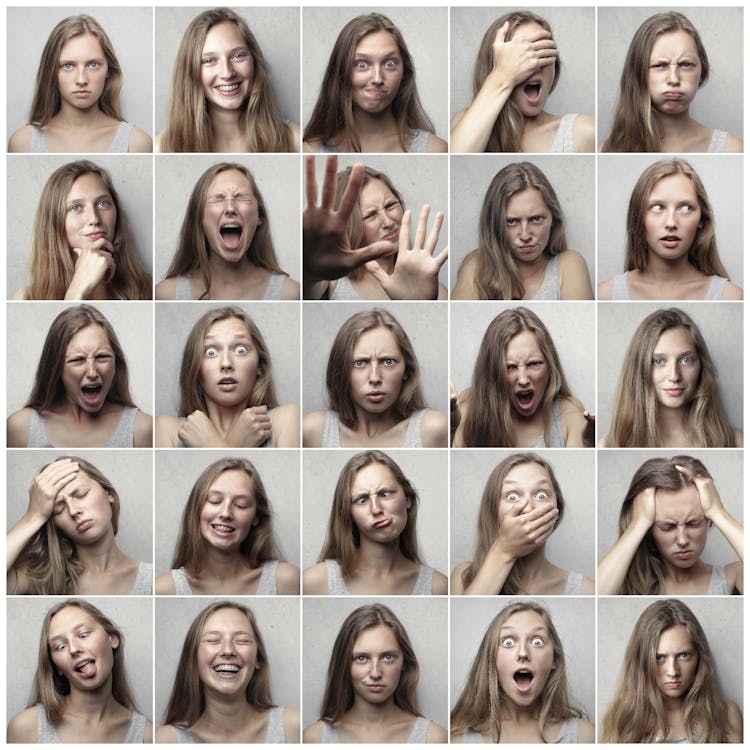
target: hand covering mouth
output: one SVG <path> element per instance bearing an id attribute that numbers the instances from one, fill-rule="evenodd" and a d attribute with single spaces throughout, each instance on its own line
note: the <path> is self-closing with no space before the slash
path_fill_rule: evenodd
<path id="1" fill-rule="evenodd" d="M 514 682 L 520 689 L 525 690 L 530 687 L 534 677 L 533 673 L 525 667 L 514 672 L 513 677 Z"/>

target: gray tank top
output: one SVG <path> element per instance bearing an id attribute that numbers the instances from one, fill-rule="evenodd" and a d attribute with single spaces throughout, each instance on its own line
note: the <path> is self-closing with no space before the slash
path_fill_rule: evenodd
<path id="1" fill-rule="evenodd" d="M 268 448 L 273 447 L 272 445 L 273 433 L 266 441 L 256 448 Z M 271 425 L 273 426 L 273 415 L 275 408 L 268 411 L 269 420 L 271 421 Z M 179 424 L 180 426 L 186 421 L 186 417 L 179 417 Z M 186 447 L 182 441 L 178 439 L 178 448 L 184 448 Z"/>
<path id="2" fill-rule="evenodd" d="M 567 114 L 562 116 L 550 150 L 551 153 L 575 153 L 574 142 L 574 123 L 579 114 Z"/>
<path id="3" fill-rule="evenodd" d="M 583 574 L 575 573 L 571 571 L 568 576 L 564 595 L 569 596 L 582 594 L 583 578 Z"/>
<path id="4" fill-rule="evenodd" d="M 420 716 L 416 718 L 414 726 L 410 735 L 406 742 L 408 744 L 427 743 L 427 736 L 430 720 Z M 323 738 L 322 742 L 328 744 L 334 744 L 338 743 L 338 737 L 336 728 L 327 722 L 323 720 Z"/>
<path id="5" fill-rule="evenodd" d="M 127 153 L 130 135 L 133 128 L 132 124 L 125 122 L 121 122 L 115 135 L 106 152 L 109 153 Z M 47 153 L 48 151 L 44 130 L 32 124 L 30 143 L 30 153 Z"/>
<path id="6" fill-rule="evenodd" d="M 264 741 L 265 744 L 282 744 L 286 742 L 284 730 L 283 713 L 285 708 L 278 706 L 269 710 L 267 734 Z M 175 726 L 176 740 L 176 744 L 196 744 L 190 729 Z"/>
<path id="7" fill-rule="evenodd" d="M 339 424 L 339 413 L 331 410 L 326 410 L 326 416 L 321 445 L 322 448 L 337 448 L 341 447 L 340 443 Z M 421 421 L 427 409 L 413 412 L 409 419 L 403 448 L 422 448 Z"/>
<path id="8" fill-rule="evenodd" d="M 558 447 L 556 448 L 565 447 L 564 436 L 559 408 L 559 399 L 555 399 L 552 404 L 550 428 L 550 444 L 545 446 L 544 433 L 543 431 L 531 448 Z"/>
<path id="9" fill-rule="evenodd" d="M 535 300 L 560 300 L 560 288 L 558 276 L 558 256 L 556 255 L 548 259 L 542 284 L 533 298 Z"/>
<path id="10" fill-rule="evenodd" d="M 338 561 L 331 559 L 326 559 L 325 562 L 327 573 L 328 595 L 340 595 L 347 596 L 351 595 L 345 584 Z M 414 588 L 409 595 L 432 595 L 432 587 L 433 569 L 426 565 L 420 564 L 418 575 Z"/>
<path id="11" fill-rule="evenodd" d="M 706 153 L 722 153 L 726 152 L 728 131 L 713 130 L 711 139 Z"/>
<path id="12" fill-rule="evenodd" d="M 277 595 L 276 580 L 276 572 L 279 560 L 268 560 L 263 563 L 260 577 L 255 595 Z M 183 567 L 179 569 L 173 569 L 170 571 L 175 587 L 175 595 L 182 596 L 189 596 L 193 595 L 187 574 Z"/>
<path id="13" fill-rule="evenodd" d="M 99 447 L 110 448 L 120 448 L 133 447 L 135 423 L 136 416 L 139 411 L 137 407 L 130 407 L 124 406 L 120 420 L 114 431 L 106 443 Z M 27 448 L 50 448 L 63 446 L 53 446 L 48 439 L 46 431 L 46 421 L 43 415 L 32 408 L 29 426 L 29 432 L 27 444 Z"/>
<path id="14" fill-rule="evenodd" d="M 709 285 L 704 300 L 719 301 L 723 299 L 723 296 L 728 279 L 715 275 L 711 275 Z M 613 277 L 612 300 L 630 300 L 627 282 L 628 271 Z"/>
<path id="15" fill-rule="evenodd" d="M 559 744 L 574 744 L 578 742 L 578 718 L 571 718 L 564 721 L 561 725 L 559 734 L 556 743 Z M 481 733 L 473 730 L 464 730 L 462 737 L 462 744 L 483 744 L 485 741 Z"/>
<path id="16" fill-rule="evenodd" d="M 153 564 L 140 561 L 135 582 L 133 588 L 129 595 L 153 595 Z"/>
<path id="17" fill-rule="evenodd" d="M 266 301 L 271 300 L 282 300 L 283 281 L 287 278 L 285 274 L 270 273 L 270 275 L 267 287 L 262 300 Z M 175 300 L 193 300 L 190 285 L 190 280 L 188 275 L 179 275 L 175 277 Z"/>
<path id="18" fill-rule="evenodd" d="M 413 140 L 409 148 L 408 153 L 426 153 L 427 151 L 430 132 L 422 130 L 417 130 Z M 321 143 L 320 149 L 320 153 L 338 153 L 337 148 L 332 144 Z"/>
<path id="19" fill-rule="evenodd" d="M 36 742 L 42 744 L 62 744 L 58 736 L 54 725 L 48 722 L 44 708 L 41 704 L 37 704 L 37 738 Z M 122 742 L 127 744 L 144 743 L 145 737 L 146 717 L 136 711 L 132 711 L 132 717 L 128 732 L 125 738 Z"/>
<path id="20" fill-rule="evenodd" d="M 343 276 L 337 280 L 329 299 L 333 301 L 346 300 L 361 300 L 363 299 L 355 290 L 348 276 Z"/>
<path id="21" fill-rule="evenodd" d="M 707 592 L 707 595 L 728 595 L 732 593 L 728 588 L 724 566 L 713 566 L 712 573 Z"/>

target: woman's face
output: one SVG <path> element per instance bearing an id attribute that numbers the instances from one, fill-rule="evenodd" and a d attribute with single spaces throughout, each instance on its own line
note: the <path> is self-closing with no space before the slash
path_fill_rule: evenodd
<path id="1" fill-rule="evenodd" d="M 398 199 L 382 181 L 377 179 L 369 179 L 360 192 L 359 207 L 362 218 L 362 238 L 361 243 L 363 247 L 378 241 L 387 241 L 391 243 L 394 253 L 398 251 L 400 229 L 403 216 L 403 208 Z"/>
<path id="2" fill-rule="evenodd" d="M 67 606 L 55 614 L 50 620 L 47 633 L 49 652 L 55 671 L 68 680 L 71 686 L 83 691 L 92 691 L 105 686 L 110 678 L 114 662 L 113 649 L 119 647 L 119 639 L 115 636 L 109 636 L 103 626 L 90 614 L 84 609 L 74 606 Z"/>
<path id="3" fill-rule="evenodd" d="M 387 703 L 391 699 L 399 685 L 404 664 L 404 658 L 394 633 L 387 625 L 383 624 L 364 629 L 354 641 L 351 666 L 351 677 L 355 697 L 368 703 L 381 704 Z"/>
<path id="4" fill-rule="evenodd" d="M 665 330 L 658 339 L 652 356 L 651 373 L 651 383 L 654 389 L 657 404 L 662 407 L 675 409 L 687 407 L 694 395 L 700 378 L 701 364 L 692 338 L 687 328 L 682 325 Z"/>
<path id="5" fill-rule="evenodd" d="M 686 175 L 678 173 L 664 178 L 658 181 L 648 197 L 644 215 L 644 227 L 647 245 L 651 253 L 667 262 L 687 256 L 694 243 L 702 218 L 699 200 L 692 182 Z"/>
<path id="6" fill-rule="evenodd" d="M 518 706 L 526 707 L 534 704 L 543 690 L 554 667 L 554 652 L 552 640 L 542 617 L 534 610 L 523 610 L 508 617 L 501 627 L 496 660 L 497 674 L 503 696 Z"/>
<path id="7" fill-rule="evenodd" d="M 237 264 L 243 260 L 262 221 L 259 215 L 259 205 L 249 180 L 241 171 L 229 169 L 218 173 L 209 185 L 203 210 L 202 227 L 210 252 L 226 263 Z"/>
<path id="8" fill-rule="evenodd" d="M 382 463 L 374 462 L 362 468 L 357 472 L 352 482 L 350 494 L 350 509 L 352 521 L 360 532 L 360 537 L 365 537 L 379 543 L 386 543 L 398 540 L 406 525 L 411 502 L 389 468 Z"/>
<path id="9" fill-rule="evenodd" d="M 257 642 L 253 628 L 245 615 L 235 608 L 227 607 L 218 610 L 208 617 L 201 633 L 197 653 L 198 676 L 205 690 L 217 696 L 229 696 L 243 693 L 250 682 L 259 666 L 257 659 Z"/>
<path id="10" fill-rule="evenodd" d="M 240 404 L 246 404 L 255 387 L 260 372 L 259 355 L 251 336 L 243 321 L 234 317 L 218 321 L 210 326 L 204 340 L 199 376 L 205 399 L 219 406 L 231 407 Z"/>
<path id="11" fill-rule="evenodd" d="M 690 34 L 682 29 L 664 33 L 658 36 L 652 48 L 649 63 L 648 85 L 652 106 L 660 113 L 666 115 L 677 115 L 687 112 L 699 86 L 702 70 L 696 45 Z"/>
<path id="12" fill-rule="evenodd" d="M 83 249 L 90 247 L 99 240 L 107 240 L 110 244 L 114 241 L 117 222 L 117 209 L 109 190 L 99 174 L 91 172 L 81 175 L 73 183 L 65 201 L 65 219 L 64 226 L 66 243 L 71 251 L 75 248 Z M 101 243 L 95 247 L 100 247 Z"/>
<path id="13" fill-rule="evenodd" d="M 67 400 L 85 412 L 93 414 L 99 412 L 106 401 L 115 376 L 115 356 L 108 337 L 103 327 L 96 323 L 91 323 L 77 332 L 71 339 L 66 349 L 62 375 L 63 384 Z"/>
<path id="14" fill-rule="evenodd" d="M 398 45 L 390 31 L 380 30 L 366 35 L 358 44 L 355 51 L 351 74 L 352 100 L 355 107 L 369 114 L 377 114 L 389 109 L 400 87 L 403 76 L 403 61 Z"/>
<path id="15" fill-rule="evenodd" d="M 655 497 L 655 518 L 651 531 L 652 537 L 662 560 L 669 566 L 684 569 L 692 568 L 699 560 L 706 543 L 709 523 L 703 512 L 697 490 L 693 484 L 689 484 L 676 491 L 666 490 L 657 490 Z"/>
<path id="16" fill-rule="evenodd" d="M 108 64 L 103 50 L 98 40 L 93 34 L 85 33 L 69 39 L 62 47 L 57 72 L 57 80 L 62 103 L 76 110 L 88 110 L 97 105 L 104 91 L 108 74 Z"/>
<path id="17" fill-rule="evenodd" d="M 241 108 L 249 97 L 254 81 L 254 62 L 246 41 L 237 25 L 230 21 L 223 21 L 211 27 L 207 33 L 200 60 L 201 80 L 204 97 L 208 105 L 223 110 L 235 111 Z"/>
<path id="18" fill-rule="evenodd" d="M 544 467 L 534 462 L 528 462 L 513 467 L 506 474 L 502 482 L 500 497 L 498 503 L 498 522 L 501 527 L 504 520 L 507 516 L 516 512 L 520 505 L 523 509 L 522 514 L 541 508 L 551 510 L 558 507 L 557 499 L 554 490 L 553 484 L 548 472 Z"/>
<path id="19" fill-rule="evenodd" d="M 114 498 L 95 480 L 80 469 L 74 479 L 67 484 L 58 492 L 53 505 L 52 519 L 55 526 L 76 545 L 86 545 L 100 540 L 112 530 L 112 505 Z"/>
<path id="20" fill-rule="evenodd" d="M 549 381 L 548 365 L 534 333 L 528 330 L 523 330 L 508 342 L 505 353 L 506 365 L 505 376 L 512 408 L 519 417 L 530 418 L 536 413 L 544 398 Z"/>
<path id="21" fill-rule="evenodd" d="M 665 698 L 677 699 L 682 698 L 692 685 L 698 665 L 698 657 L 691 637 L 684 625 L 676 624 L 662 632 L 657 643 L 656 658 L 656 676 L 658 689 Z"/>
<path id="22" fill-rule="evenodd" d="M 258 523 L 254 483 L 247 473 L 240 469 L 229 469 L 222 472 L 210 486 L 200 514 L 200 531 L 203 538 L 209 545 L 222 551 L 231 551 L 238 548 Z"/>
<path id="23" fill-rule="evenodd" d="M 519 108 L 524 117 L 535 117 L 541 113 L 551 92 L 554 80 L 555 64 L 553 63 L 539 68 L 524 81 L 515 87 L 511 95 L 511 99 Z M 518 26 L 508 41 L 513 38 L 523 38 L 530 39 L 535 37 L 540 33 L 547 30 L 535 21 L 526 21 Z"/>
<path id="24" fill-rule="evenodd" d="M 384 326 L 378 326 L 362 333 L 353 348 L 349 372 L 352 398 L 356 406 L 369 413 L 387 413 L 398 399 L 402 388 L 406 370 L 404 359 L 394 334 Z"/>
<path id="25" fill-rule="evenodd" d="M 541 257 L 548 245 L 552 224 L 552 215 L 539 190 L 535 188 L 526 188 L 511 196 L 506 203 L 505 215 L 504 244 L 518 263 L 533 263 Z"/>

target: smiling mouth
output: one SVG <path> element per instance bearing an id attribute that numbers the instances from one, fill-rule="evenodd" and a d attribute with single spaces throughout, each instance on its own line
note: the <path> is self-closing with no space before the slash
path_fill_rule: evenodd
<path id="1" fill-rule="evenodd" d="M 212 670 L 219 674 L 233 675 L 239 672 L 240 670 L 239 666 L 232 664 L 219 664 L 212 668 L 214 669 Z"/>
<path id="2" fill-rule="evenodd" d="M 228 526 L 221 524 L 210 524 L 211 528 L 217 533 L 221 535 L 226 535 L 231 534 L 235 532 L 235 527 Z"/>
<path id="3" fill-rule="evenodd" d="M 224 84 L 213 87 L 220 92 L 224 94 L 231 94 L 235 92 L 240 87 L 240 83 L 235 83 L 231 84 Z"/>

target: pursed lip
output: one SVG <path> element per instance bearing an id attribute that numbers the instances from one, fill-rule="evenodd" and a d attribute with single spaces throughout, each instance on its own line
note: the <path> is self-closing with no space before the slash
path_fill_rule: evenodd
<path id="1" fill-rule="evenodd" d="M 379 391 L 371 391 L 366 394 L 366 399 L 373 402 L 378 403 L 384 400 L 386 396 L 385 392 Z"/>
<path id="2" fill-rule="evenodd" d="M 690 557 L 694 554 L 693 550 L 680 550 L 673 553 L 673 556 L 683 558 L 688 558 Z"/>
<path id="3" fill-rule="evenodd" d="M 96 230 L 96 231 L 83 235 L 90 240 L 94 240 L 99 239 L 106 236 L 105 232 L 101 230 Z"/>
<path id="4" fill-rule="evenodd" d="M 76 531 L 79 533 L 82 533 L 86 531 L 93 525 L 94 521 L 91 519 L 86 519 L 79 522 L 76 527 Z"/>
<path id="5" fill-rule="evenodd" d="M 398 239 L 399 235 L 399 229 L 394 229 L 383 237 L 384 240 L 390 241 L 392 242 Z"/>
<path id="6" fill-rule="evenodd" d="M 678 100 L 684 97 L 684 92 L 678 91 L 668 91 L 663 94 L 663 98 L 670 100 Z"/>
<path id="7" fill-rule="evenodd" d="M 672 388 L 667 388 L 663 389 L 668 395 L 673 396 L 677 396 L 682 395 L 685 389 L 684 387 L 674 387 Z"/>
<path id="8" fill-rule="evenodd" d="M 393 519 L 389 517 L 387 518 L 381 519 L 376 522 L 372 524 L 372 528 L 377 529 L 381 529 L 386 528 L 393 524 Z"/>

